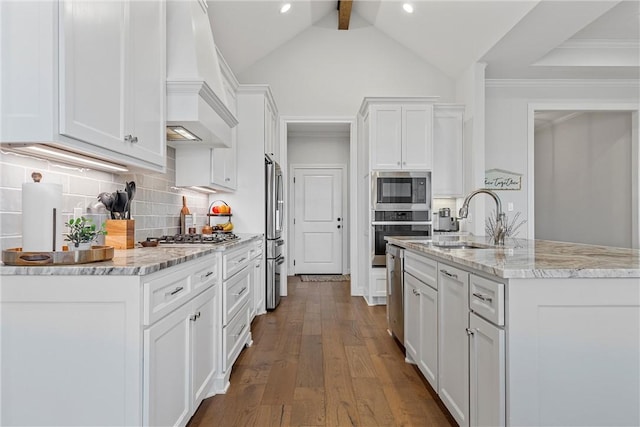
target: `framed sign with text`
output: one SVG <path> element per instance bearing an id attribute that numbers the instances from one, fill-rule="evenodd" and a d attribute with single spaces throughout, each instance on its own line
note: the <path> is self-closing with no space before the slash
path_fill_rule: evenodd
<path id="1" fill-rule="evenodd" d="M 485 171 L 484 188 L 492 190 L 521 190 L 522 174 L 516 173 L 501 169 L 491 169 Z"/>

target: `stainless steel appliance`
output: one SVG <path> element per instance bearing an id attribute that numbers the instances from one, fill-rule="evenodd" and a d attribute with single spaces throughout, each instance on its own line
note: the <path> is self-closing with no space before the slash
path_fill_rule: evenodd
<path id="1" fill-rule="evenodd" d="M 387 271 L 387 318 L 389 331 L 404 345 L 404 286 L 403 273 L 404 251 L 402 248 L 389 244 L 386 245 Z"/>
<path id="2" fill-rule="evenodd" d="M 431 211 L 431 172 L 425 171 L 416 172 L 404 171 L 374 171 L 372 175 L 372 209 L 379 211 L 380 210 L 393 211 L 412 210 Z"/>
<path id="3" fill-rule="evenodd" d="M 449 208 L 443 208 L 438 210 L 438 217 L 437 224 L 435 224 L 435 231 L 459 231 L 459 222 L 457 218 L 451 217 Z"/>
<path id="4" fill-rule="evenodd" d="M 372 223 L 372 253 L 371 255 L 373 267 L 385 267 L 386 242 L 385 236 L 410 236 L 423 237 L 432 235 L 432 224 L 429 211 L 375 211 L 373 216 L 374 220 Z"/>
<path id="5" fill-rule="evenodd" d="M 283 274 L 285 266 L 284 265 L 285 258 L 282 252 L 282 246 L 284 245 L 283 232 L 284 198 L 282 172 L 280 166 L 267 155 L 265 159 L 266 222 L 266 309 L 271 310 L 276 308 L 280 301 L 280 296 L 281 280 L 285 279 L 287 274 Z"/>

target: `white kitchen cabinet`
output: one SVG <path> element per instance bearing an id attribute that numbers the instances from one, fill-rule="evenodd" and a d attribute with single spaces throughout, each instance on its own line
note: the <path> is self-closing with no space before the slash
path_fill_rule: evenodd
<path id="1" fill-rule="evenodd" d="M 3 50 L 2 74 L 3 110 L 2 142 L 54 142 L 75 150 L 118 163 L 160 171 L 164 170 L 166 157 L 164 121 L 166 12 L 164 2 L 146 2 L 128 1 L 98 2 L 67 0 L 59 2 L 12 2 L 2 5 L 3 22 L 2 34 L 9 46 Z"/>
<path id="2" fill-rule="evenodd" d="M 437 284 L 437 262 L 405 250 L 404 265 L 405 297 L 405 346 L 408 359 L 417 365 L 434 390 L 438 391 L 438 307 Z"/>
<path id="3" fill-rule="evenodd" d="M 486 321 L 474 313 L 470 313 L 469 320 L 470 352 L 470 426 L 493 426 L 497 427 L 506 425 L 506 405 L 505 398 L 506 394 L 505 367 L 505 333 L 503 329 Z"/>
<path id="4" fill-rule="evenodd" d="M 264 241 L 261 239 L 255 242 L 255 243 L 250 251 L 250 258 L 253 264 L 253 272 L 251 276 L 251 302 L 250 317 L 252 321 L 256 314 L 264 314 L 266 311 L 265 301 L 266 285 L 265 260 L 264 247 Z"/>
<path id="5" fill-rule="evenodd" d="M 417 363 L 420 370 L 434 390 L 438 390 L 438 293 L 435 289 L 420 282 L 419 290 L 420 296 L 420 338 Z"/>
<path id="6" fill-rule="evenodd" d="M 405 272 L 404 277 L 404 343 L 406 354 L 406 358 L 416 364 L 419 358 L 420 340 L 421 325 L 420 314 L 420 299 L 419 280 Z"/>
<path id="7" fill-rule="evenodd" d="M 280 153 L 278 135 L 278 122 L 277 111 L 273 102 L 269 97 L 266 97 L 264 101 L 264 147 L 265 153 L 269 155 L 274 161 L 280 162 Z"/>
<path id="8" fill-rule="evenodd" d="M 435 104 L 434 109 L 433 138 L 433 156 L 434 160 L 432 181 L 434 197 L 464 197 L 463 136 L 464 118 L 464 106 L 458 105 Z"/>
<path id="9" fill-rule="evenodd" d="M 438 382 L 439 386 L 438 394 L 453 417 L 460 426 L 469 426 L 469 343 L 467 332 L 469 311 L 469 273 L 460 269 L 438 262 L 438 308 L 439 312 L 438 349 Z"/>
<path id="10" fill-rule="evenodd" d="M 184 425 L 203 399 L 222 391 L 219 371 L 221 352 L 220 254 L 216 253 L 146 275 L 3 275 L 0 299 L 2 354 L 1 374 L 3 382 L 1 425 Z M 38 385 L 24 388 L 23 384 Z"/>
<path id="11" fill-rule="evenodd" d="M 372 105 L 369 114 L 370 128 L 369 137 L 371 161 L 370 166 L 372 170 L 428 170 L 432 169 L 433 149 L 432 129 L 433 123 L 433 106 L 426 104 L 421 105 L 411 104 L 383 104 L 381 105 Z"/>

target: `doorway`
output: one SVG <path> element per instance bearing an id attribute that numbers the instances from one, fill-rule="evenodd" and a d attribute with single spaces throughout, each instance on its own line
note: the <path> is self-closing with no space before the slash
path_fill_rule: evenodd
<path id="1" fill-rule="evenodd" d="M 291 165 L 293 180 L 292 184 L 294 211 L 293 223 L 294 245 L 295 249 L 294 260 L 294 274 L 343 274 L 343 253 L 344 218 L 343 207 L 345 203 L 344 196 L 343 177 L 346 171 L 346 166 L 329 166 L 321 167 L 313 166 Z"/>
<path id="2" fill-rule="evenodd" d="M 530 136 L 529 203 L 530 233 L 534 238 L 618 247 L 637 248 L 640 241 L 640 228 L 638 222 L 638 190 L 639 186 L 638 165 L 638 110 L 618 108 L 555 108 L 549 107 L 532 110 L 533 121 Z"/>
<path id="3" fill-rule="evenodd" d="M 341 258 L 341 262 L 331 263 L 333 269 L 338 268 L 342 269 L 325 274 L 351 274 L 351 286 L 353 295 L 359 295 L 358 283 L 355 278 L 350 266 L 355 265 L 353 239 L 354 228 L 351 226 L 356 219 L 351 217 L 355 202 L 351 196 L 356 194 L 353 186 L 356 181 L 353 176 L 355 170 L 356 132 L 354 119 L 336 117 L 316 118 L 281 117 L 281 131 L 283 159 L 282 163 L 287 165 L 286 191 L 288 198 L 286 213 L 286 234 L 289 274 L 321 274 L 319 273 L 303 273 L 302 268 L 309 268 L 307 261 L 300 266 L 300 246 L 302 237 L 297 234 L 296 230 L 300 230 L 298 219 L 294 222 L 296 215 L 296 195 L 293 180 L 295 174 L 294 169 L 341 169 L 342 216 L 333 215 L 333 227 L 341 232 L 341 250 L 335 251 Z M 314 181 L 313 186 L 323 180 L 317 177 L 309 180 Z M 341 228 L 337 228 L 337 218 L 341 218 Z M 307 240 L 314 240 L 308 236 Z"/>

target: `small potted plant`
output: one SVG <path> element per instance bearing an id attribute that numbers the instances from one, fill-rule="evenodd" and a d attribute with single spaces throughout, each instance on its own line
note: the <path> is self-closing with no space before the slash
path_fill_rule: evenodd
<path id="1" fill-rule="evenodd" d="M 91 248 L 91 243 L 95 241 L 99 235 L 106 235 L 107 233 L 104 229 L 104 223 L 99 229 L 93 221 L 84 217 L 70 219 L 65 225 L 70 229 L 65 235 L 65 241 L 70 241 L 69 250 L 82 250 Z"/>

